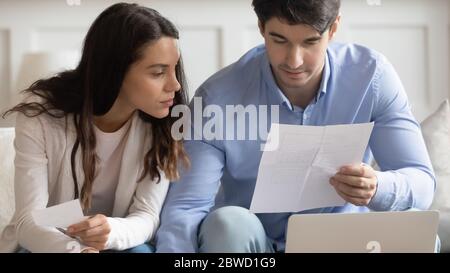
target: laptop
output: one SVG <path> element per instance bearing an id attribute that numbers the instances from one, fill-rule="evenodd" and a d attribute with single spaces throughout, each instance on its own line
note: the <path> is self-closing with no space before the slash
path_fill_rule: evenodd
<path id="1" fill-rule="evenodd" d="M 341 213 L 327 214 L 297 214 L 290 217 L 288 223 L 286 243 L 286 253 L 303 253 L 307 252 L 320 253 L 379 253 L 383 252 L 424 253 L 431 253 L 435 252 L 435 246 L 439 220 L 439 213 L 435 211 L 404 211 L 400 212 L 377 212 L 345 214 Z"/>

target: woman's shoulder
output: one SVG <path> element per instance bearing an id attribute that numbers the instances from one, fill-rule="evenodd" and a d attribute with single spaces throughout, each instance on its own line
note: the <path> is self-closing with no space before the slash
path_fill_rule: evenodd
<path id="1" fill-rule="evenodd" d="M 26 114 L 20 112 L 16 114 L 16 121 L 15 123 L 16 133 L 20 133 L 22 131 L 27 131 L 32 132 L 38 134 L 43 134 L 47 135 L 52 134 L 58 135 L 67 131 L 67 129 L 71 127 L 68 121 L 72 119 L 71 115 L 57 116 L 59 115 L 52 115 L 48 113 L 42 113 L 38 115 L 32 115 L 29 113 Z"/>

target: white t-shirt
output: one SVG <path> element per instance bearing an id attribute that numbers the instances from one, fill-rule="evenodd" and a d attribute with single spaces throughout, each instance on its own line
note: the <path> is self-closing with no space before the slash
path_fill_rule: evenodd
<path id="1" fill-rule="evenodd" d="M 102 131 L 94 125 L 94 129 L 96 137 L 96 153 L 98 157 L 98 161 L 96 163 L 96 172 L 97 176 L 95 177 L 92 192 L 92 200 L 91 207 L 88 213 L 89 215 L 102 214 L 106 216 L 111 216 L 114 206 L 116 189 L 118 184 L 119 177 L 124 148 L 127 141 L 128 133 L 131 124 L 130 119 L 118 130 L 111 133 L 107 133 Z"/>

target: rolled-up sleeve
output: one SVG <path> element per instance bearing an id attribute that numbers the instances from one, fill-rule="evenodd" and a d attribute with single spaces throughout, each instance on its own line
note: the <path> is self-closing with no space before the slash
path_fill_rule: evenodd
<path id="1" fill-rule="evenodd" d="M 419 209 L 428 209 L 433 199 L 435 187 L 435 177 L 419 125 L 413 115 L 403 86 L 392 65 L 386 61 L 381 67 L 379 73 L 372 82 L 376 98 L 373 115 L 374 129 L 369 144 L 375 159 L 379 166 L 381 171 L 377 172 L 378 185 L 376 193 L 368 207 L 374 211 L 404 210 L 412 208 Z"/>

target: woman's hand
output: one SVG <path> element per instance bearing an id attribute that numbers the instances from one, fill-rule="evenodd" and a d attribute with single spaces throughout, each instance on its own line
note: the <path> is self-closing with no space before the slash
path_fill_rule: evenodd
<path id="1" fill-rule="evenodd" d="M 90 248 L 85 249 L 82 251 L 80 252 L 83 253 L 98 253 L 100 252 L 96 249 L 90 247 Z"/>
<path id="2" fill-rule="evenodd" d="M 105 249 L 109 236 L 111 229 L 106 216 L 101 214 L 97 214 L 97 215 L 89 217 L 89 218 L 79 223 L 69 226 L 67 230 L 67 235 L 74 237 L 78 237 L 83 244 L 90 247 L 94 248 L 100 251 Z"/>

